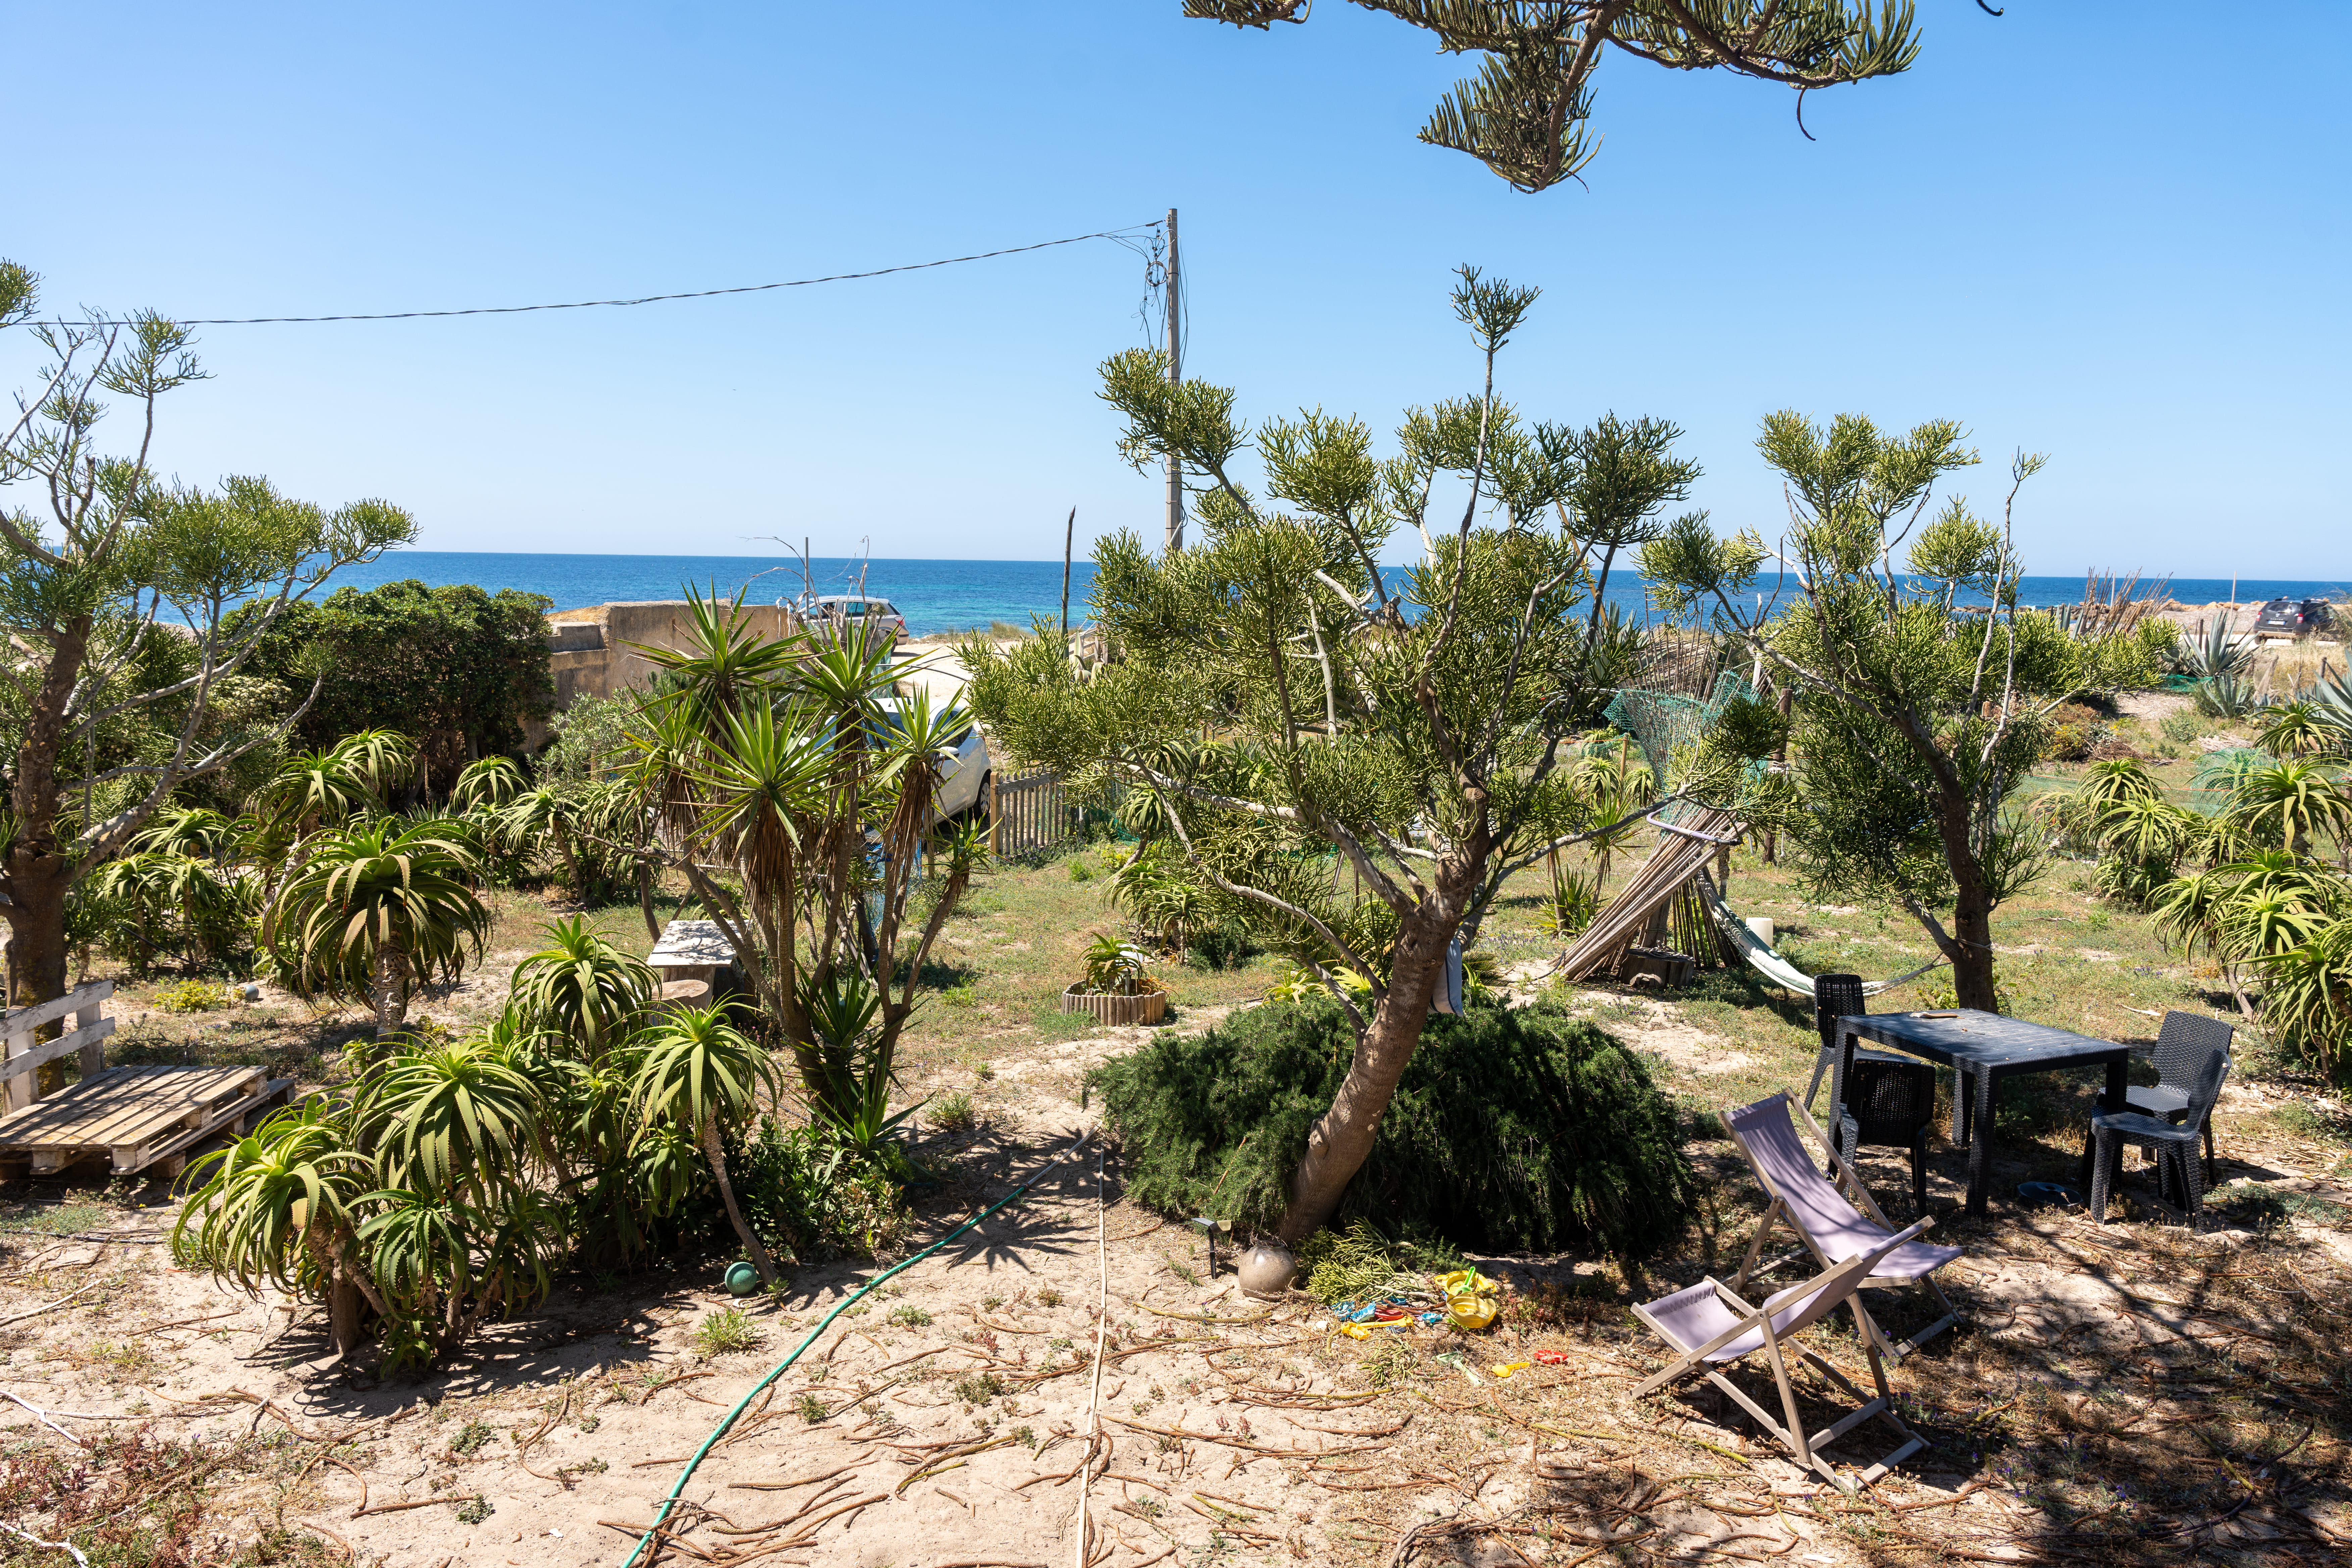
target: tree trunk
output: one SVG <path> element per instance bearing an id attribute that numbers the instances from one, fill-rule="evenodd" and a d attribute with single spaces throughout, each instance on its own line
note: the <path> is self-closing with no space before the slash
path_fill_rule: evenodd
<path id="1" fill-rule="evenodd" d="M 1387 990 L 1354 1054 L 1350 1067 L 1328 1110 L 1316 1122 L 1292 1182 L 1289 1205 L 1277 1227 L 1278 1238 L 1294 1248 L 1333 1215 L 1348 1184 L 1369 1155 L 1381 1121 L 1423 1032 L 1433 995 L 1444 973 L 1449 945 L 1459 921 L 1458 907 L 1440 895 L 1440 905 L 1415 910 L 1402 924 Z"/>
<path id="2" fill-rule="evenodd" d="M 371 960 L 373 1001 L 376 1016 L 375 1037 L 380 1046 L 404 1027 L 408 997 L 408 965 L 406 953 L 387 943 L 377 948 Z"/>
<path id="3" fill-rule="evenodd" d="M 1979 889 L 1963 888 L 1955 910 L 1953 924 L 1954 950 L 1950 953 L 1958 1006 L 1998 1013 L 2000 1009 L 1995 973 L 1995 954 L 1991 942 L 1990 902 Z"/>
<path id="4" fill-rule="evenodd" d="M 12 1005 L 21 1007 L 64 995 L 68 955 L 65 932 L 65 900 L 72 880 L 72 865 L 57 842 L 57 822 L 61 804 L 57 762 L 66 740 L 68 706 L 85 662 L 93 619 L 86 614 L 68 619 L 49 638 L 49 655 L 27 705 L 11 800 L 18 829 L 6 866 L 7 918 L 14 931 Z M 53 1061 L 36 1069 L 36 1094 L 49 1094 L 63 1086 L 63 1063 Z"/>
<path id="5" fill-rule="evenodd" d="M 1948 937 L 1930 931 L 1953 969 L 1956 1002 L 1958 1006 L 1999 1013 L 1990 921 L 1996 900 L 1979 858 L 1972 832 L 1971 802 L 1952 779 L 1935 797 L 1938 830 L 1955 891 L 1952 928 Z M 1938 755 L 1929 757 L 1941 773 L 1948 773 L 1948 763 Z"/>
<path id="6" fill-rule="evenodd" d="M 728 1215 L 766 1286 L 772 1288 L 778 1279 L 771 1257 L 741 1215 L 729 1173 L 715 1117 L 706 1118 L 699 1131 L 699 1142 L 719 1187 Z"/>
<path id="7" fill-rule="evenodd" d="M 5 910 L 14 931 L 11 952 L 13 973 L 11 1005 L 22 1008 L 65 995 L 69 955 L 65 931 L 65 901 L 69 884 L 69 864 L 60 856 L 29 851 L 21 846 L 8 858 L 8 886 L 15 901 Z M 34 1090 L 37 1098 L 58 1091 L 64 1085 L 64 1063 L 55 1059 L 34 1069 Z M 38 1031 L 42 1037 L 54 1038 L 61 1024 Z"/>
<path id="8" fill-rule="evenodd" d="M 327 1292 L 331 1333 L 338 1353 L 347 1355 L 363 1342 L 365 1331 L 365 1300 L 358 1285 L 343 1268 L 336 1268 L 331 1273 Z"/>

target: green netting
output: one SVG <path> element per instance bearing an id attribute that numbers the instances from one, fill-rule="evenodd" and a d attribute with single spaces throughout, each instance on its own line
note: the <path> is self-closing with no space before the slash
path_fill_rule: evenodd
<path id="1" fill-rule="evenodd" d="M 1622 688 L 1605 710 L 1605 718 L 1634 736 L 1661 790 L 1666 787 L 1673 775 L 1675 753 L 1696 746 L 1732 701 L 1753 696 L 1748 679 L 1734 671 L 1721 673 L 1705 702 L 1666 691 Z"/>

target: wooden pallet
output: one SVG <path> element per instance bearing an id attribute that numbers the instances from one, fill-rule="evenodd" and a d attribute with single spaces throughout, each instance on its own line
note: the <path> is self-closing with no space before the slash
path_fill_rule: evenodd
<path id="1" fill-rule="evenodd" d="M 52 1096 L 0 1118 L 0 1162 L 28 1162 L 34 1174 L 53 1173 L 87 1159 L 106 1158 L 115 1174 L 131 1174 L 164 1163 L 164 1174 L 178 1174 L 188 1149 L 218 1132 L 242 1136 L 271 1109 L 287 1104 L 294 1080 L 268 1079 L 263 1068 L 138 1066 L 104 1068 Z"/>

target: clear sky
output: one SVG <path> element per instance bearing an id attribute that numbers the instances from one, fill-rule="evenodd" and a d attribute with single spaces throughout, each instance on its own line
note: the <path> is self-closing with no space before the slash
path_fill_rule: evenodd
<path id="1" fill-rule="evenodd" d="M 2258 7 L 2013 0 L 1998 20 L 1969 0 L 1919 0 L 1927 47 L 1907 76 L 1811 95 L 1801 135 L 1789 91 L 1609 58 L 1596 79 L 1601 154 L 1579 184 L 1531 198 L 1412 134 L 1465 62 L 1435 56 L 1421 33 L 1328 0 L 1307 26 L 1256 34 L 1181 19 L 1176 0 L 1023 4 L 205 5 L 83 1 L 24 10 L 11 26 L 13 165 L 1 251 L 47 275 L 48 303 L 224 316 L 465 307 L 720 287 L 917 261 L 1138 223 L 1179 206 L 1191 303 L 1187 370 L 1235 384 L 1253 416 L 1318 404 L 1390 429 L 1402 407 L 1468 389 L 1475 366 L 1443 295 L 1459 261 L 1546 289 L 1533 324 L 1505 355 L 1502 387 L 1532 416 L 1582 421 L 1608 408 L 1679 421 L 1717 524 L 1779 526 L 1780 495 L 1751 444 L 1770 408 L 1962 419 L 1988 459 L 1959 488 L 1990 503 L 2001 461 L 2021 444 L 2053 455 L 2021 507 L 2030 571 L 2352 577 L 2347 500 L 2349 5 L 2326 0 Z M 426 547 L 462 550 L 756 553 L 768 535 L 884 556 L 1048 558 L 1075 502 L 1082 532 L 1158 526 L 1159 487 L 1119 465 L 1093 366 L 1140 338 L 1141 261 L 1098 241 L 898 278 L 643 308 L 444 321 L 203 329 L 200 350 L 216 378 L 168 402 L 163 462 L 189 480 L 256 470 L 313 500 L 385 495 L 416 512 Z M 0 357 L 12 386 L 32 368 L 21 342 Z"/>

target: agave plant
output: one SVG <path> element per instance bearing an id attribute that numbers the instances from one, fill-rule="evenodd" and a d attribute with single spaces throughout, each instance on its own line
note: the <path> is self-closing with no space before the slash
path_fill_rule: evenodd
<path id="1" fill-rule="evenodd" d="M 724 1007 L 677 1008 L 647 1033 L 631 1098 L 639 1126 L 648 1129 L 667 1125 L 690 1135 L 707 1161 L 732 1225 L 764 1282 L 772 1287 L 778 1278 L 767 1250 L 742 1216 L 726 1162 L 723 1132 L 748 1124 L 762 1090 L 777 1089 L 775 1067 L 770 1056 L 727 1022 Z"/>
<path id="2" fill-rule="evenodd" d="M 2182 634 L 2176 640 L 2173 652 L 2174 666 L 2181 672 L 2199 681 L 2234 679 L 2251 673 L 2255 647 L 2251 638 L 2240 638 L 2233 631 L 2229 616 L 2218 616 L 2200 627 L 2196 635 Z"/>
<path id="3" fill-rule="evenodd" d="M 644 962 L 625 952 L 590 926 L 585 917 L 576 916 L 550 922 L 543 929 L 548 945 L 523 960 L 514 973 L 509 1006 L 526 1025 L 572 1041 L 592 1059 L 628 1035 L 653 1003 L 656 976 Z"/>
<path id="4" fill-rule="evenodd" d="M 478 960 L 491 917 L 473 886 L 479 866 L 469 846 L 428 825 L 405 826 L 380 819 L 317 836 L 303 847 L 301 861 L 262 913 L 261 936 L 287 985 L 299 995 L 367 996 L 374 1009 L 378 1041 L 389 1038 L 404 1020 L 411 983 L 437 974 L 455 981 L 471 956 Z"/>

